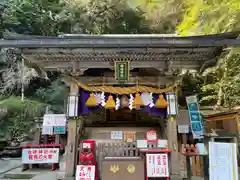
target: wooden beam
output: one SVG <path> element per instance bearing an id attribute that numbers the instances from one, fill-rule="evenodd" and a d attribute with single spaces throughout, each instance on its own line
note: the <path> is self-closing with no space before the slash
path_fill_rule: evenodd
<path id="1" fill-rule="evenodd" d="M 71 59 L 72 60 L 63 59 L 54 61 L 54 60 L 45 61 L 33 59 L 32 57 L 26 57 L 28 60 L 37 64 L 41 67 L 46 70 L 53 70 L 64 69 L 72 71 L 74 67 L 78 69 L 102 68 L 106 68 L 113 69 L 113 63 L 107 61 L 91 60 L 82 60 L 78 61 L 77 66 L 73 62 L 77 60 Z M 167 69 L 166 64 L 167 59 L 165 60 L 149 60 L 131 61 L 130 65 L 131 69 L 138 68 L 153 68 L 165 70 Z M 191 58 L 191 61 L 178 59 L 173 59 L 172 62 L 172 68 L 178 68 L 183 69 L 181 68 L 188 69 L 197 69 L 204 63 L 206 59 L 202 59 L 202 61 L 193 61 Z"/>
<path id="2" fill-rule="evenodd" d="M 146 60 L 151 62 L 152 61 L 166 61 L 170 59 L 174 60 L 179 59 L 177 60 L 188 61 L 200 61 L 203 59 L 210 59 L 215 57 L 216 56 L 211 53 L 172 53 L 168 54 L 162 53 L 156 53 L 152 52 L 154 53 L 119 53 L 121 54 L 115 53 L 81 53 L 73 54 L 69 53 L 65 54 L 58 53 L 42 54 L 38 53 L 30 54 L 23 54 L 23 56 L 27 58 L 26 59 L 30 58 L 35 61 L 44 61 L 42 62 L 49 61 L 56 61 L 54 62 L 63 61 L 73 61 L 71 60 L 80 61 L 89 61 L 108 62 L 112 62 L 118 59 L 125 59 L 133 61 L 139 61 Z"/>
<path id="3" fill-rule="evenodd" d="M 131 77 L 130 76 L 129 81 L 126 82 L 125 85 L 135 85 L 138 79 L 138 84 L 141 85 L 160 86 L 164 86 L 167 84 L 173 84 L 175 81 L 180 80 L 181 77 L 179 76 L 171 77 L 151 76 L 148 76 L 144 77 Z M 80 77 L 79 77 L 76 79 L 85 84 L 92 85 L 112 85 L 121 84 L 117 81 L 116 81 L 114 77 L 95 77 L 87 76 L 89 77 L 82 76 Z"/>
<path id="4" fill-rule="evenodd" d="M 102 53 L 113 53 L 132 52 L 136 52 L 134 53 L 142 52 L 140 53 L 147 52 L 168 53 L 191 52 L 195 53 L 196 52 L 200 53 L 203 52 L 210 52 L 210 53 L 216 50 L 216 49 L 212 47 L 202 48 L 195 47 L 191 48 L 128 48 L 126 49 L 118 48 L 76 48 L 72 49 L 68 48 L 48 48 L 28 49 L 22 49 L 22 53 L 25 54 L 47 53 L 62 53 L 60 54 L 69 53 L 97 53 L 95 52 Z"/>
<path id="5" fill-rule="evenodd" d="M 64 48 L 97 48 L 95 47 L 104 48 L 109 48 L 113 47 L 117 48 L 119 47 L 123 48 L 138 47 L 147 47 L 154 48 L 152 47 L 174 48 L 172 47 L 178 48 L 207 47 L 215 47 L 236 46 L 240 46 L 240 39 L 224 39 L 204 38 L 200 38 L 202 37 L 196 38 L 183 37 L 181 38 L 158 38 L 154 39 L 150 38 L 146 39 L 126 38 L 122 39 L 118 38 L 86 39 L 60 38 L 45 39 L 45 38 L 40 39 L 18 40 L 0 40 L 0 47 L 3 48 L 59 48 L 57 47 Z"/>
<path id="6" fill-rule="evenodd" d="M 233 119 L 237 117 L 237 113 L 233 114 L 221 115 L 220 116 L 210 117 L 206 119 L 206 122 L 216 121 L 223 120 L 228 120 Z"/>
<path id="7" fill-rule="evenodd" d="M 91 123 L 85 122 L 84 127 L 155 127 L 160 125 L 156 122 L 148 121 L 96 121 L 94 122 L 89 122 Z"/>

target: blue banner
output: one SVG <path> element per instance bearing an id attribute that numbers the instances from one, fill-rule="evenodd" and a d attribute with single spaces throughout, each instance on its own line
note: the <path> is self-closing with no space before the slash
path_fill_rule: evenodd
<path id="1" fill-rule="evenodd" d="M 186 99 L 187 104 L 188 108 L 190 121 L 191 125 L 191 128 L 194 140 L 195 139 L 199 139 L 203 138 L 204 132 L 203 124 L 202 123 L 200 111 L 197 96 L 195 95 L 193 96 L 187 96 Z"/>

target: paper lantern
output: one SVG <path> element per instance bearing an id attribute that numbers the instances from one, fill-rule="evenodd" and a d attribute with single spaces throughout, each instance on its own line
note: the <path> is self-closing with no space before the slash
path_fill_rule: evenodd
<path id="1" fill-rule="evenodd" d="M 135 107 L 145 106 L 144 105 L 144 104 L 141 97 L 139 93 L 137 93 L 135 94 L 134 103 L 133 103 Z"/>
<path id="2" fill-rule="evenodd" d="M 168 115 L 174 115 L 174 116 L 178 114 L 178 102 L 176 93 L 172 92 L 170 92 L 166 94 L 166 98 L 168 103 L 168 106 L 167 111 Z"/>
<path id="3" fill-rule="evenodd" d="M 107 109 L 115 109 L 116 105 L 115 100 L 114 102 L 113 97 L 111 94 L 108 98 L 108 99 L 104 107 Z"/>
<path id="4" fill-rule="evenodd" d="M 165 99 L 163 95 L 159 95 L 159 97 L 156 102 L 155 105 L 157 108 L 167 108 L 168 107 L 168 103 Z"/>
<path id="5" fill-rule="evenodd" d="M 97 106 L 97 101 L 94 95 L 94 93 L 91 93 L 88 99 L 85 104 L 86 104 L 86 106 L 90 107 Z"/>

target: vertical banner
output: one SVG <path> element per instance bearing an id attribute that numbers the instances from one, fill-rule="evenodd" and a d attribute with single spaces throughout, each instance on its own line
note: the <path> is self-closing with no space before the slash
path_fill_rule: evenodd
<path id="1" fill-rule="evenodd" d="M 203 138 L 204 133 L 204 129 L 202 124 L 200 111 L 197 96 L 195 95 L 191 96 L 187 96 L 186 99 L 187 104 L 189 113 L 190 121 L 191 125 L 191 129 L 193 136 L 194 139 L 199 139 Z"/>

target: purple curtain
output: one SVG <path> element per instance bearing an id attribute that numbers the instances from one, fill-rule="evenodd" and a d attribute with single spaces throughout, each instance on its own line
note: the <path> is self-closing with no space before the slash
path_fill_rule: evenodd
<path id="1" fill-rule="evenodd" d="M 95 107 L 87 107 L 85 104 L 88 98 L 90 93 L 89 92 L 84 90 L 80 88 L 79 91 L 78 111 L 78 115 L 85 115 L 89 112 L 93 111 L 97 111 L 104 107 L 99 106 Z M 165 118 L 167 114 L 167 107 L 166 109 L 162 109 L 156 108 L 155 107 L 151 108 L 147 106 L 145 106 L 140 109 L 153 115 L 162 116 Z M 157 94 L 153 94 L 153 102 L 155 103 L 157 100 L 159 95 Z M 107 101 L 108 97 L 111 94 L 105 93 L 105 101 Z M 117 96 L 113 94 L 114 100 L 116 97 Z M 127 94 L 128 98 L 130 98 L 129 94 L 128 96 Z"/>
<path id="2" fill-rule="evenodd" d="M 88 100 L 90 92 L 89 94 L 89 92 L 84 90 L 81 88 L 79 90 L 79 94 L 78 109 L 78 113 L 79 117 L 81 115 L 85 115 L 89 112 L 91 111 L 95 111 L 100 110 L 101 107 L 100 106 L 94 107 L 89 107 L 85 105 L 86 101 Z"/>
<path id="3" fill-rule="evenodd" d="M 150 108 L 149 106 L 146 106 L 141 109 L 142 110 L 149 113 L 149 114 L 159 116 L 163 116 L 165 118 L 167 115 L 167 108 L 161 109 L 154 107 Z M 155 104 L 159 96 L 159 94 L 153 94 L 153 103 Z"/>

